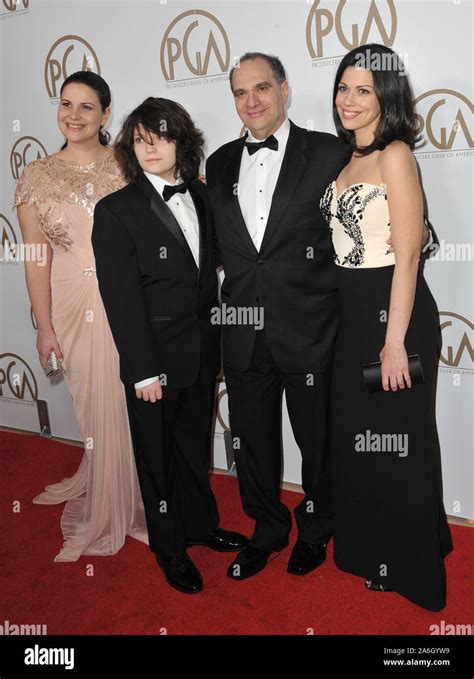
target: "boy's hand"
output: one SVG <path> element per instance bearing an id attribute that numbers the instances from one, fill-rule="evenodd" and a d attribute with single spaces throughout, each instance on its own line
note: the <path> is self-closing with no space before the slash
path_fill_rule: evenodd
<path id="1" fill-rule="evenodd" d="M 137 398 L 143 398 L 144 401 L 149 401 L 154 403 L 158 400 L 162 400 L 162 391 L 161 384 L 159 378 L 152 383 L 144 387 L 139 388 L 135 390 Z"/>

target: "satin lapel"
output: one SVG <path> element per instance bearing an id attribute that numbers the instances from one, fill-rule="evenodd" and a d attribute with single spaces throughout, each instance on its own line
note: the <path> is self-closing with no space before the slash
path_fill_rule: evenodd
<path id="1" fill-rule="evenodd" d="M 165 203 L 146 176 L 142 174 L 137 181 L 137 186 L 145 195 L 149 202 L 149 206 L 151 210 L 159 220 L 170 232 L 176 239 L 181 246 L 189 255 L 195 265 L 194 258 L 181 228 L 169 207 Z"/>
<path id="2" fill-rule="evenodd" d="M 199 180 L 193 180 L 189 187 L 189 192 L 194 203 L 198 220 L 199 230 L 199 265 L 198 278 L 202 269 L 205 252 L 206 242 L 206 230 L 209 219 L 210 221 L 210 216 L 207 212 L 206 205 L 201 193 L 203 187 L 201 188 Z"/>
<path id="3" fill-rule="evenodd" d="M 250 235 L 241 211 L 237 193 L 240 168 L 242 154 L 244 147 L 244 138 L 238 140 L 228 153 L 227 162 L 227 166 L 224 170 L 223 183 L 223 198 L 224 210 L 230 217 L 231 221 L 242 238 L 254 253 L 258 252 L 254 244 Z"/>
<path id="4" fill-rule="evenodd" d="M 192 255 L 181 228 L 173 214 L 169 208 L 159 195 L 155 191 L 155 194 L 151 196 L 150 205 L 151 209 L 160 220 L 169 230 L 179 243 L 184 248 Z"/>
<path id="5" fill-rule="evenodd" d="M 305 131 L 290 122 L 290 132 L 281 168 L 275 189 L 273 195 L 272 202 L 265 231 L 260 250 L 261 253 L 269 240 L 275 232 L 280 222 L 284 212 L 296 189 L 306 169 L 311 156 L 307 151 L 308 145 L 305 135 Z"/>

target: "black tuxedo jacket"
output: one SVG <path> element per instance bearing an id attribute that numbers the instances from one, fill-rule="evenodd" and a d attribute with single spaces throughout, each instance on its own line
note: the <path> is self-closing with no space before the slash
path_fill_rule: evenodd
<path id="1" fill-rule="evenodd" d="M 216 264 L 214 259 L 212 221 L 206 187 L 199 180 L 192 180 L 189 190 L 199 219 L 200 239 L 200 260 L 198 268 L 182 231 L 173 214 L 146 176 L 142 174 L 139 180 L 101 199 L 95 207 L 92 239 L 99 287 L 111 329 L 120 357 L 120 373 L 123 384 L 130 385 L 150 377 L 165 375 L 169 387 L 186 387 L 192 385 L 198 375 L 202 345 L 209 373 L 215 378 L 220 369 L 220 326 L 211 324 L 211 308 L 218 306 Z"/>
<path id="2" fill-rule="evenodd" d="M 339 322 L 338 293 L 332 243 L 329 229 L 321 214 L 319 204 L 325 189 L 350 159 L 348 148 L 334 135 L 307 131 L 290 123 L 290 132 L 260 251 L 255 248 L 242 215 L 235 189 L 238 182 L 244 139 L 235 140 L 221 147 L 207 161 L 206 176 L 211 198 L 217 242 L 217 255 L 225 273 L 221 300 L 229 307 L 264 307 L 264 326 L 275 362 L 283 372 L 302 373 L 325 370 L 329 365 Z M 223 364 L 244 372 L 250 364 L 255 338 L 255 326 L 241 324 L 223 326 Z"/>

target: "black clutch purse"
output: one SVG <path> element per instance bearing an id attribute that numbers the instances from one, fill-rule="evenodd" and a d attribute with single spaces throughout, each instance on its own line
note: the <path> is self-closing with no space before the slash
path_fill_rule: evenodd
<path id="1" fill-rule="evenodd" d="M 368 391 L 371 393 L 383 390 L 381 368 L 381 362 L 379 361 L 363 365 L 363 374 Z M 418 354 L 414 355 L 408 356 L 409 369 L 412 385 L 420 384 L 425 382 L 421 362 Z"/>

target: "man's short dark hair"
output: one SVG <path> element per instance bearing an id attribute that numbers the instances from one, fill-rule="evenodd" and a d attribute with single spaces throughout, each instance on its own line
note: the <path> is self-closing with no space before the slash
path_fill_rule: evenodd
<path id="1" fill-rule="evenodd" d="M 244 62 L 250 60 L 262 59 L 267 62 L 271 68 L 275 78 L 279 84 L 283 83 L 286 79 L 286 73 L 282 63 L 278 57 L 258 52 L 246 52 L 239 60 L 239 65 Z M 233 73 L 238 66 L 234 66 L 229 73 L 229 79 L 231 90 L 233 91 L 232 81 L 233 79 Z"/>

